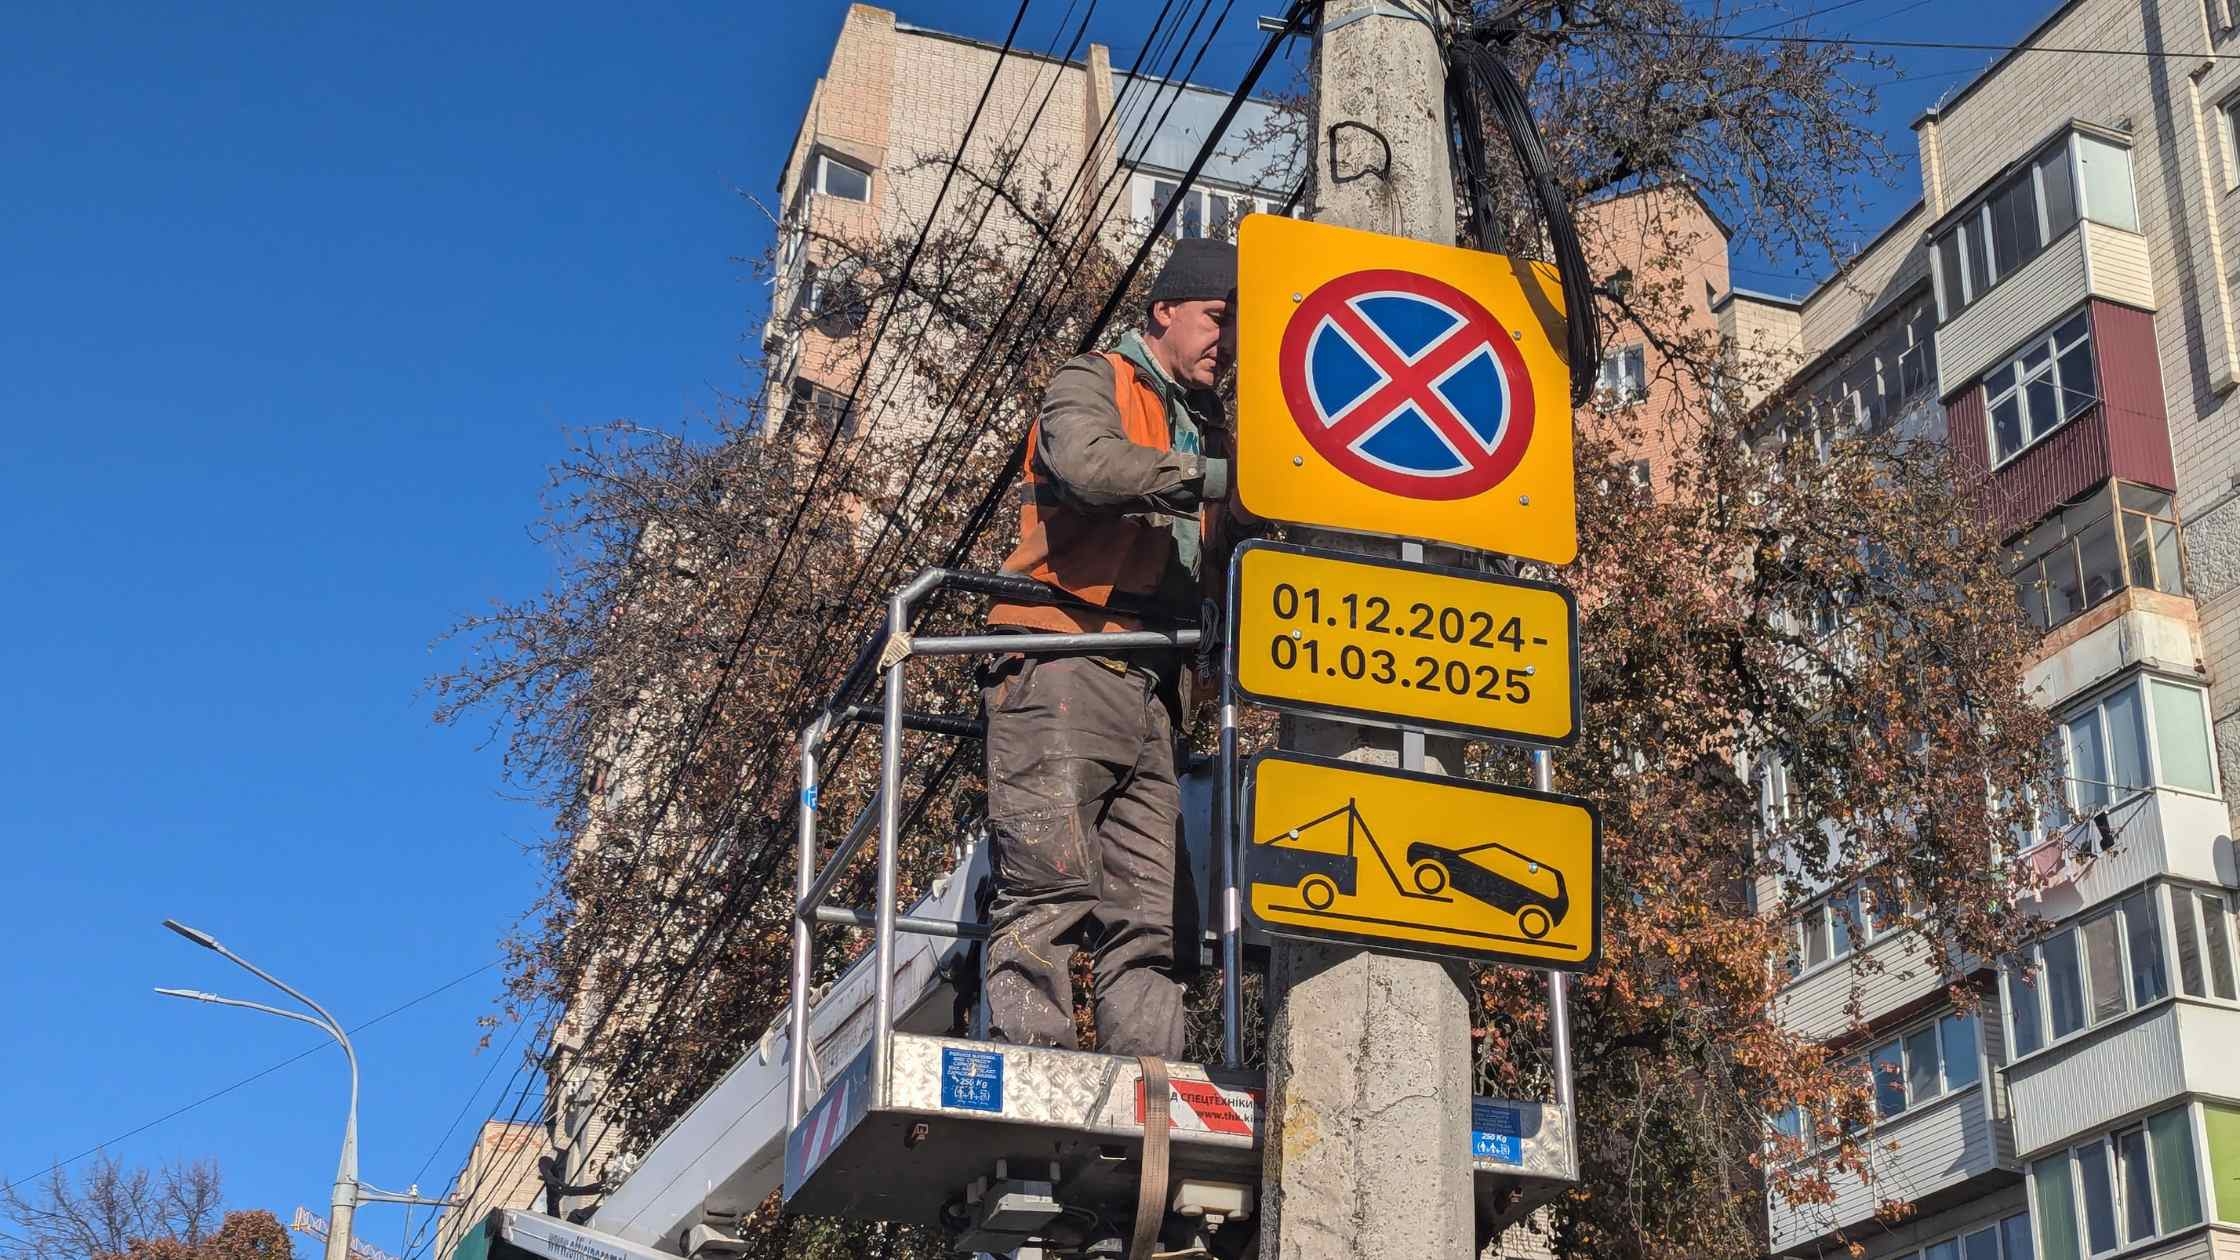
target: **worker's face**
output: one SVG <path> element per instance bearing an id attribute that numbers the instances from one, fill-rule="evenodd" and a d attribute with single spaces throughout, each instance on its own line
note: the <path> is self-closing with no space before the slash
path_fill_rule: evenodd
<path id="1" fill-rule="evenodd" d="M 1152 330 L 1162 349 L 1167 368 L 1181 384 L 1200 389 L 1214 388 L 1234 359 L 1234 343 L 1230 303 L 1223 299 L 1154 303 L 1152 310 Z"/>

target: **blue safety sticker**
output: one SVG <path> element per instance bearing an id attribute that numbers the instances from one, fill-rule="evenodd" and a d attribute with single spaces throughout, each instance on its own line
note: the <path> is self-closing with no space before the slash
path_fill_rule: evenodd
<path id="1" fill-rule="evenodd" d="M 941 1105 L 947 1108 L 1002 1112 L 1004 1103 L 1004 1060 L 1001 1052 L 944 1047 L 942 1051 Z"/>
<path id="2" fill-rule="evenodd" d="M 1522 1165 L 1521 1132 L 1521 1114 L 1517 1108 L 1493 1103 L 1474 1101 L 1472 1105 L 1472 1157 L 1515 1165 Z"/>
<path id="3" fill-rule="evenodd" d="M 804 808 L 813 812 L 817 809 L 818 799 L 818 789 L 814 787 L 808 787 L 801 790 L 801 801 Z"/>

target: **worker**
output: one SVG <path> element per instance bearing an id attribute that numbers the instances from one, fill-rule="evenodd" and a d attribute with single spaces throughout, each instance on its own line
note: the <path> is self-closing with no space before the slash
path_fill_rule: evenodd
<path id="1" fill-rule="evenodd" d="M 1187 661 L 1171 648 L 1087 654 L 1012 654 L 995 662 L 983 679 L 994 884 L 984 983 L 992 1038 L 1016 1043 L 1076 1047 L 1070 961 L 1077 945 L 1092 952 L 1097 1046 L 1106 1053 L 1180 1058 L 1186 1038 L 1183 983 L 1198 962 L 1197 904 L 1181 845 L 1175 739 L 1188 707 Z M 1123 336 L 1114 350 L 1071 358 L 1052 375 L 1029 435 L 1022 475 L 1020 541 L 1003 568 L 1055 587 L 1066 603 L 998 603 L 990 611 L 991 627 L 1009 631 L 1095 633 L 1140 630 L 1149 619 L 1164 624 L 1193 620 L 1222 567 L 1208 551 L 1223 527 L 1220 506 L 1229 489 L 1229 430 L 1216 389 L 1233 359 L 1236 250 L 1224 241 L 1179 240 L 1150 288 L 1142 329 Z"/>

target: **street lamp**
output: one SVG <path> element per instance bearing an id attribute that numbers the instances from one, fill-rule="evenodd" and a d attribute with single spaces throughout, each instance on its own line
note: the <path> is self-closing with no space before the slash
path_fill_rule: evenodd
<path id="1" fill-rule="evenodd" d="M 348 1260 L 352 1240 L 354 1210 L 361 1201 L 381 1201 L 451 1207 L 451 1201 L 420 1199 L 414 1187 L 401 1195 L 364 1187 L 358 1177 L 357 1138 L 357 1109 L 359 1089 L 359 1066 L 355 1051 L 344 1029 L 325 1008 L 298 990 L 226 948 L 214 936 L 167 918 L 162 925 L 200 947 L 213 951 L 309 1008 L 317 1017 L 275 1006 L 186 989 L 156 988 L 159 995 L 262 1012 L 318 1027 L 342 1047 L 350 1068 L 350 1102 L 331 1202 L 331 1219 L 326 1241 L 325 1260 Z"/>

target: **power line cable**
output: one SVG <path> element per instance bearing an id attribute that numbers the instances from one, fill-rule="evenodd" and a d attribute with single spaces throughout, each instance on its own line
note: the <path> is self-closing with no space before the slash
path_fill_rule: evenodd
<path id="1" fill-rule="evenodd" d="M 1615 27 L 1613 33 L 1677 41 L 1708 39 L 1729 42 L 1757 42 L 1808 45 L 1827 45 L 1924 50 L 1975 51 L 2000 54 L 2037 53 L 2088 56 L 2136 57 L 2153 60 L 2206 61 L 2240 60 L 2240 53 L 2112 48 L 1957 41 L 1919 40 L 1861 36 L 1752 34 L 1736 34 Z"/>
<path id="2" fill-rule="evenodd" d="M 1776 30 L 1793 22 L 1800 23 L 1818 17 L 1869 2 L 1869 0 L 1841 0 L 1838 3 L 1786 17 L 1739 34 L 1734 38 L 1744 38 Z"/>
<path id="3" fill-rule="evenodd" d="M 412 1178 L 412 1184 L 419 1184 L 469 1109 L 510 1053 L 528 1022 L 524 1019 L 516 1019 L 512 1033 L 498 1053 L 492 1060 L 482 1077 L 471 1091 L 443 1133 L 432 1146 L 430 1152 Z"/>
<path id="4" fill-rule="evenodd" d="M 255 1082 L 328 1047 L 331 1041 L 321 1041 L 292 1056 L 218 1090 L 187 1103 L 69 1157 L 50 1164 L 39 1176 L 68 1166 Z M 361 1032 L 437 996 L 498 965 L 502 960 L 494 959 L 348 1029 L 350 1033 Z M 1 1193 L 25 1184 L 26 1179 L 18 1179 L 0 1186 Z"/>
<path id="5" fill-rule="evenodd" d="M 509 1128 L 517 1124 L 522 1111 L 534 1097 L 539 1097 L 536 1077 L 521 1081 L 523 1070 L 532 1062 L 542 1062 L 544 1057 L 523 1055 L 520 1064 L 499 1093 L 497 1102 L 477 1131 L 496 1121 L 497 1111 L 514 1091 L 515 1082 L 521 1082 L 520 1093 L 503 1124 Z M 475 1219 L 484 1188 L 500 1168 L 501 1161 L 493 1159 L 485 1164 L 465 1193 L 455 1196 L 460 1205 L 457 1209 L 467 1221 Z M 441 1216 L 432 1219 L 414 1246 L 422 1252 L 432 1246 L 440 1230 Z M 553 1012 L 539 1030 L 539 1038 L 557 1021 L 557 1012 Z M 414 1260 L 413 1251 L 408 1250 L 403 1260 Z"/>
<path id="6" fill-rule="evenodd" d="M 1271 33 L 1217 121 L 1208 129 L 1208 136 L 1182 179 L 1185 187 L 1196 180 L 1219 138 L 1225 134 L 1237 111 L 1281 45 L 1314 6 L 1312 0 L 1292 0 L 1281 28 Z M 970 514 L 963 532 L 949 553 L 944 565 L 954 568 L 990 521 L 1018 474 L 1030 429 L 1024 429 L 1013 443 L 1002 472 Z M 1165 232 L 1182 199 L 1179 191 L 1162 210 L 1149 236 L 1131 259 L 1120 282 L 1080 340 L 1078 352 L 1085 353 L 1094 347 L 1149 253 L 1152 242 Z"/>
<path id="7" fill-rule="evenodd" d="M 686 744 L 664 790 L 662 800 L 633 855 L 629 872 L 622 882 L 629 883 L 652 847 L 653 835 L 671 803 L 707 718 L 720 698 L 758 619 L 760 607 L 781 569 L 786 546 L 797 531 L 814 493 L 817 482 L 839 436 L 840 426 L 836 425 L 827 439 L 809 483 L 803 490 L 800 501 L 772 559 L 769 571 L 744 621 L 744 628 L 725 659 Z M 1021 0 L 1004 44 L 942 182 L 941 188 L 913 245 L 903 273 L 905 280 L 923 248 L 938 217 L 940 205 L 945 198 L 1013 44 L 1031 0 Z M 846 405 L 853 408 L 876 357 L 877 347 L 891 321 L 894 309 L 891 304 L 882 315 L 866 354 L 864 368 L 859 373 Z M 588 1052 L 597 1039 L 614 1007 L 611 1003 L 603 1007 L 591 1033 L 577 1051 L 579 1055 Z M 626 968 L 621 992 L 634 982 L 636 969 L 652 951 L 650 946 L 642 952 L 637 962 Z M 517 1116 L 526 1099 L 526 1091 L 522 1102 L 517 1102 L 512 1114 Z M 506 1094 L 500 1093 L 500 1107 Z"/>
<path id="8" fill-rule="evenodd" d="M 1197 171 L 1210 153 L 1212 146 L 1216 145 L 1225 133 L 1228 122 L 1233 116 L 1237 102 L 1247 95 L 1258 73 L 1257 67 L 1254 74 L 1239 88 L 1221 122 L 1213 129 L 1184 183 L 1182 188 L 1188 188 L 1195 179 Z M 949 764 L 940 771 L 921 794 L 917 808 L 921 809 L 934 796 L 952 775 L 959 757 L 953 753 Z M 767 860 L 774 851 L 766 835 L 762 852 L 758 856 L 766 860 L 757 861 L 757 866 L 766 869 L 774 867 L 775 863 Z M 710 930 L 703 934 L 701 945 L 705 946 L 715 940 L 728 935 L 728 930 L 717 931 L 718 924 L 710 924 Z M 691 973 L 693 963 L 689 960 L 685 967 L 679 969 L 670 987 L 672 995 L 676 991 L 685 976 Z M 735 883 L 734 892 L 751 885 L 758 888 L 757 896 L 761 895 L 761 890 L 767 883 L 767 874 L 762 879 Z M 1179 199 L 1179 192 L 1176 200 L 1171 202 L 1161 217 L 1160 229 L 1169 221 Z M 624 1075 L 626 1071 L 617 1073 L 609 1080 L 609 1089 Z M 1155 230 L 1145 243 L 1146 251 L 1159 232 Z M 1140 250 L 1135 264 L 1140 266 L 1143 254 Z M 1201 7 L 1200 18 L 1201 23 L 1206 10 Z M 1124 292 L 1127 281 L 1123 280 L 1120 292 Z M 1109 318 L 1110 305 L 1109 301 L 1105 318 Z M 1202 58 L 1204 50 L 1202 46 L 1198 55 Z M 1225 19 L 1228 10 L 1226 6 L 1223 11 Z M 721 927 L 728 929 L 729 923 L 724 923 Z M 1198 23 L 1193 23 L 1193 35 Z M 666 996 L 663 1003 L 665 1008 L 667 1000 Z M 1262 57 L 1263 68 L 1266 59 Z M 1220 23 L 1215 25 L 1218 32 Z M 1193 61 L 1193 69 L 1198 62 Z M 1171 68 L 1169 74 L 1171 80 L 1172 73 Z M 695 950 L 696 957 L 700 951 Z M 1173 107 L 1170 101 L 1169 110 Z"/>
<path id="9" fill-rule="evenodd" d="M 674 770 L 669 775 L 619 886 L 629 887 L 654 846 L 654 837 L 673 805 L 693 755 L 733 677 L 758 624 L 765 603 L 785 570 L 784 559 L 814 500 L 819 482 L 839 439 L 842 426 L 835 424 L 827 437 L 790 518 L 780 534 L 766 570 L 733 641 L 718 668 L 717 675 L 690 724 Z M 1019 0 L 1010 28 L 923 223 L 901 267 L 903 286 L 917 263 L 1012 47 L 1032 0 Z M 890 302 L 882 311 L 865 354 L 865 360 L 843 408 L 855 407 L 897 306 Z M 587 1045 L 600 1035 L 612 1010 L 611 1004 L 602 1009 L 586 1039 Z M 650 944 L 640 957 L 651 954 Z"/>
<path id="10" fill-rule="evenodd" d="M 1138 162 L 1182 95 L 1178 88 L 1148 136 L 1144 131 L 1159 97 L 1174 81 L 1174 72 L 1180 58 L 1179 50 L 1152 95 L 1150 104 L 1139 116 L 1121 150 L 1123 156 L 1132 151 L 1137 155 L 1133 161 L 1124 157 L 1100 180 L 1089 201 L 1091 213 L 1078 228 L 1070 244 L 1061 252 L 1060 265 L 1052 270 L 1019 326 L 1003 361 L 1007 366 L 1017 361 L 1017 351 L 1024 343 L 1026 334 L 1037 325 L 1038 317 L 1049 310 L 1049 297 L 1060 282 L 1067 277 L 1068 258 L 1077 262 L 1120 206 L 1117 197 L 1107 206 L 1106 195 L 1113 181 Z M 939 489 L 918 495 L 920 502 L 936 502 L 963 472 L 962 457 L 975 430 L 972 419 L 987 420 L 997 405 L 997 396 L 1010 378 L 1007 374 L 1000 380 L 992 380 L 974 405 L 964 413 L 957 441 L 949 445 L 939 464 L 947 471 L 936 478 Z M 974 378 L 992 350 L 1001 343 L 1000 335 L 1051 239 L 1047 234 L 1038 234 L 1034 249 L 1020 269 L 1019 275 L 973 361 L 959 379 Z M 889 513 L 866 553 L 866 563 L 857 569 L 815 639 L 818 645 L 809 670 L 804 671 L 804 683 L 834 645 L 830 632 L 840 610 L 851 604 L 856 591 L 891 529 L 894 517 Z M 1105 131 L 1124 112 L 1128 97 L 1140 83 L 1140 62 L 1128 72 L 1129 83 L 1093 138 L 1057 206 L 1060 215 L 1071 202 L 1074 190 L 1102 144 Z M 927 456 L 933 454 L 951 416 L 956 414 L 966 391 L 961 387 L 952 393 L 922 446 L 907 480 L 914 481 Z M 905 558 L 899 551 L 880 572 L 891 573 Z M 1193 34 L 1211 5 L 1209 0 L 1200 6 L 1199 19 L 1191 24 Z M 1154 57 L 1165 45 L 1164 39 L 1146 46 Z M 1194 59 L 1189 73 L 1194 73 L 1198 62 Z M 840 642 L 861 642 L 861 636 Z M 874 632 L 875 627 L 867 627 L 865 634 Z M 1136 147 L 1139 137 L 1144 142 L 1141 148 Z M 1198 56 L 1202 59 L 1204 49 L 1202 45 Z"/>

